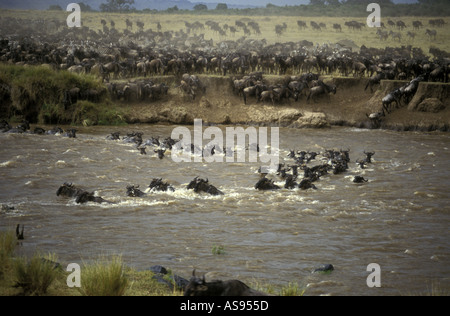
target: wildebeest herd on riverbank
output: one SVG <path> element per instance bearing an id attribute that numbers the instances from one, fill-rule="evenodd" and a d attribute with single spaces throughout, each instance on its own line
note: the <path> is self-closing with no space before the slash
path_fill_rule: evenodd
<path id="1" fill-rule="evenodd" d="M 236 94 L 242 97 L 245 105 L 251 96 L 261 103 L 280 103 L 283 99 L 300 100 L 303 95 L 307 102 L 315 102 L 318 96 L 336 93 L 336 86 L 324 79 L 325 76 L 348 76 L 369 78 L 370 92 L 382 80 L 433 81 L 448 82 L 450 54 L 433 47 L 426 51 L 410 45 L 401 47 L 371 48 L 363 46 L 358 51 L 344 43 L 314 43 L 303 41 L 268 44 L 264 38 L 244 37 L 221 41 L 205 40 L 200 28 L 193 30 L 194 22 L 186 23 L 186 30 L 174 31 L 146 30 L 141 26 L 120 30 L 113 27 L 98 30 L 84 26 L 79 29 L 70 29 L 55 22 L 21 20 L 12 18 L 1 18 L 0 61 L 18 65 L 45 65 L 54 69 L 95 75 L 102 79 L 112 101 L 135 102 L 152 102 L 167 96 L 169 89 L 178 89 L 190 100 L 195 100 L 199 94 L 207 88 L 197 77 L 203 74 L 230 77 Z M 92 90 L 84 91 L 82 87 L 69 87 L 61 101 L 66 108 L 80 100 L 95 102 L 103 92 Z M 389 94 L 383 102 L 383 116 L 392 111 L 391 104 L 399 104 L 401 99 L 406 100 L 411 95 L 400 89 Z M 262 75 L 279 75 L 287 78 L 280 83 L 271 86 L 262 80 Z M 176 84 L 156 83 L 155 76 L 171 75 L 177 78 Z M 250 22 L 236 21 L 236 30 L 255 29 L 256 25 Z M 0 81 L 0 97 L 11 93 L 11 83 Z M 374 113 L 369 116 L 376 124 L 382 116 Z M 349 22 L 346 26 L 351 30 L 358 31 L 356 24 Z M 206 29 L 217 28 L 217 22 L 204 25 Z M 422 30 L 424 23 L 413 25 L 414 31 Z M 298 24 L 299 36 L 306 27 Z M 432 27 L 442 27 L 442 23 L 434 21 Z M 30 26 L 43 24 L 41 28 Z M 399 27 L 388 25 L 386 29 Z"/>

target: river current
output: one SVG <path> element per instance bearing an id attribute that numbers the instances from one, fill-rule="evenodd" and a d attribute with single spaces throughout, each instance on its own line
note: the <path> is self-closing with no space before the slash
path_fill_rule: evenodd
<path id="1" fill-rule="evenodd" d="M 144 140 L 153 137 L 165 138 L 171 135 L 175 126 L 132 125 L 123 127 L 79 127 L 76 139 L 52 135 L 0 134 L 0 203 L 5 206 L 0 211 L 0 230 L 14 229 L 19 223 L 25 226 L 25 239 L 17 251 L 22 254 L 54 252 L 62 264 L 79 263 L 102 255 L 121 254 L 125 263 L 138 269 L 146 269 L 154 265 L 161 265 L 188 279 L 195 267 L 199 273 L 207 273 L 208 279 L 239 279 L 247 283 L 283 285 L 297 283 L 306 289 L 305 295 L 411 295 L 441 292 L 450 293 L 450 205 L 450 135 L 446 133 L 413 133 L 347 128 L 315 129 L 280 129 L 280 163 L 293 164 L 288 156 L 289 150 L 324 152 L 328 149 L 351 150 L 349 168 L 345 173 L 324 175 L 315 183 L 317 190 L 283 189 L 275 191 L 257 191 L 254 187 L 259 178 L 259 163 L 242 162 L 238 163 L 174 162 L 168 152 L 162 161 L 149 146 L 144 156 L 134 145 L 105 139 L 111 132 L 120 131 L 122 136 L 132 131 L 142 132 Z M 74 199 L 56 196 L 57 189 L 65 182 L 72 183 L 116 204 L 76 204 Z M 152 192 L 141 198 L 127 197 L 126 185 L 139 185 L 144 191 L 155 177 L 171 183 L 177 191 L 164 193 Z M 223 197 L 198 194 L 186 189 L 187 184 L 197 176 L 204 178 L 223 192 Z M 380 287 L 369 287 L 367 266 L 373 262 L 380 266 Z M 372 163 L 362 170 L 355 160 L 365 158 L 364 151 L 375 152 Z M 335 271 L 325 274 L 312 272 L 323 264 L 332 264 Z M 359 174 L 369 181 L 363 184 L 355 184 L 352 180 Z M 269 174 L 281 187 L 285 182 L 275 174 Z M 323 162 L 321 154 L 311 164 Z"/>

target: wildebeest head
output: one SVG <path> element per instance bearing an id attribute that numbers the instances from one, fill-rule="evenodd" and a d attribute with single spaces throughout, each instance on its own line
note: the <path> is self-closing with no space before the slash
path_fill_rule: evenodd
<path id="1" fill-rule="evenodd" d="M 336 86 L 334 85 L 331 86 L 331 91 L 330 89 L 331 93 L 336 94 L 337 90 Z"/>
<path id="2" fill-rule="evenodd" d="M 219 195 L 223 195 L 223 193 L 214 186 L 210 184 L 208 179 L 204 180 L 197 177 L 195 179 L 190 182 L 187 188 L 188 190 L 193 189 L 195 193 L 205 192 L 215 196 Z"/>
<path id="3" fill-rule="evenodd" d="M 71 183 L 64 183 L 57 191 L 57 196 L 60 196 L 73 197 L 80 193 L 83 190 L 81 190 L 77 188 Z"/>
<path id="4" fill-rule="evenodd" d="M 138 186 L 129 185 L 128 187 L 127 185 L 127 196 L 130 197 L 141 197 L 145 195 L 145 193 L 140 190 Z"/>
<path id="5" fill-rule="evenodd" d="M 208 288 L 206 285 L 205 275 L 201 278 L 200 278 L 195 275 L 195 270 L 194 268 L 192 276 L 189 283 L 186 287 L 185 289 L 184 296 L 205 296 L 201 294 L 204 294 L 207 292 Z"/>
<path id="6" fill-rule="evenodd" d="M 170 191 L 174 192 L 175 190 L 169 183 L 165 182 L 163 182 L 161 178 L 157 179 L 153 179 L 149 186 L 149 188 L 153 191 L 161 191 L 165 192 Z"/>

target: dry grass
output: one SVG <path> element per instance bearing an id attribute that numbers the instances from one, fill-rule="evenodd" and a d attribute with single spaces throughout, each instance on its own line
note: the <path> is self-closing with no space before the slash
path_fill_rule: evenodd
<path id="1" fill-rule="evenodd" d="M 78 289 L 81 295 L 86 296 L 120 296 L 124 295 L 128 285 L 128 278 L 124 275 L 122 258 L 119 256 L 114 256 L 110 261 L 104 258 L 102 258 L 93 263 L 84 266 L 81 271 L 81 285 Z"/>
<path id="2" fill-rule="evenodd" d="M 15 260 L 15 283 L 14 287 L 20 287 L 25 295 L 44 295 L 57 277 L 60 272 L 59 267 L 55 266 L 56 256 L 52 254 L 46 256 L 42 256 L 36 253 L 30 260 L 23 258 L 19 258 Z"/>
<path id="3" fill-rule="evenodd" d="M 9 231 L 0 233 L 0 280 L 2 280 L 5 274 L 10 270 L 11 266 L 11 258 L 14 252 L 17 242 L 16 237 L 13 231 Z"/>

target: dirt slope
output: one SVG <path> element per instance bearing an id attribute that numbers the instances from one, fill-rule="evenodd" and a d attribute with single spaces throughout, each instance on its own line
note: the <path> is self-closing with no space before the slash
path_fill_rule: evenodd
<path id="1" fill-rule="evenodd" d="M 128 123 L 162 123 L 188 125 L 192 124 L 194 119 L 202 119 L 205 124 L 244 124 L 276 126 L 300 128 L 305 127 L 313 127 L 318 128 L 337 125 L 369 128 L 373 127 L 366 115 L 381 110 L 381 99 L 391 91 L 407 83 L 402 81 L 383 81 L 380 86 L 375 86 L 373 94 L 370 90 L 364 91 L 368 79 L 348 78 L 325 78 L 325 82 L 333 82 L 337 87 L 336 95 L 325 96 L 315 101 L 306 101 L 306 97 L 302 96 L 299 101 L 287 100 L 273 106 L 270 102 L 258 103 L 253 96 L 245 106 L 242 97 L 235 94 L 231 78 L 219 76 L 198 76 L 207 87 L 206 93 L 199 96 L 193 101 L 183 94 L 177 86 L 178 82 L 174 77 L 166 77 L 154 78 L 158 82 L 165 82 L 170 86 L 169 95 L 158 101 L 146 104 L 122 104 L 129 109 L 125 118 Z M 404 105 L 384 118 L 381 123 L 381 128 L 400 130 L 415 130 L 428 131 L 435 130 L 448 131 L 450 124 L 450 109 L 448 98 L 450 94 L 450 84 L 426 83 L 421 83 L 418 92 L 409 105 Z M 274 83 L 282 81 L 284 77 L 270 76 L 264 79 L 270 83 Z M 442 103 L 437 105 L 428 99 L 436 99 Z M 429 100 L 433 106 L 427 106 Z"/>

